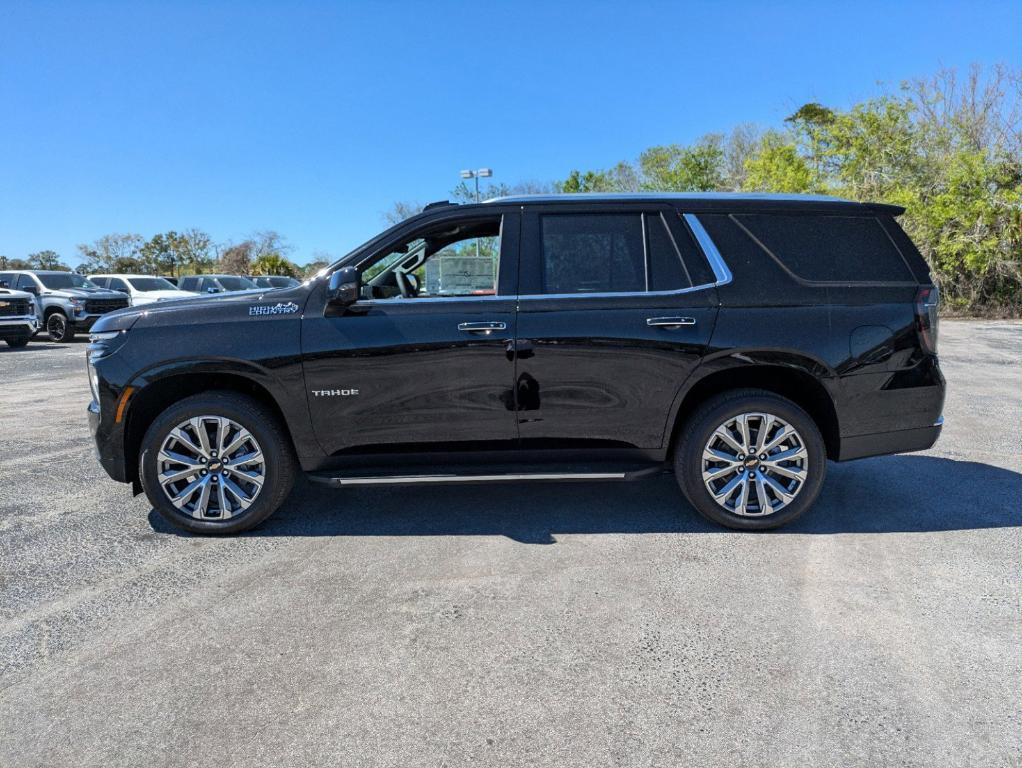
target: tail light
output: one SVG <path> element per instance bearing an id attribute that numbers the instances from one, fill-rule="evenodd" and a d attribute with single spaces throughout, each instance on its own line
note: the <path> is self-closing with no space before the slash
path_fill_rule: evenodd
<path id="1" fill-rule="evenodd" d="M 917 292 L 915 306 L 917 329 L 921 345 L 924 351 L 931 354 L 937 354 L 938 326 L 938 316 L 939 294 L 938 287 L 923 287 Z"/>

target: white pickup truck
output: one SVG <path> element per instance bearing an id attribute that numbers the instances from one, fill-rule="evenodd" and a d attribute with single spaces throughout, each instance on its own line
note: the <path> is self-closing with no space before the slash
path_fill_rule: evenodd
<path id="1" fill-rule="evenodd" d="M 13 290 L 0 286 L 0 336 L 11 348 L 20 348 L 26 346 L 31 338 L 38 330 L 37 310 L 34 296 L 27 292 Z"/>

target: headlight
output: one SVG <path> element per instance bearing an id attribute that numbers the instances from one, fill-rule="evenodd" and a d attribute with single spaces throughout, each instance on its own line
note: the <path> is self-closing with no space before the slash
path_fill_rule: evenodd
<path id="1" fill-rule="evenodd" d="M 99 379 L 97 370 L 90 359 L 87 367 L 90 387 L 93 399 L 99 407 L 100 401 L 98 393 Z"/>
<path id="2" fill-rule="evenodd" d="M 111 331 L 107 332 L 98 332 L 90 333 L 89 340 L 92 343 L 113 339 L 119 336 L 119 335 L 125 331 Z"/>

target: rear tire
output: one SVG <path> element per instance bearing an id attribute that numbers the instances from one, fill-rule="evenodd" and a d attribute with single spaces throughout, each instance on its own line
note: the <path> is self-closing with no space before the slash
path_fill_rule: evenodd
<path id="1" fill-rule="evenodd" d="M 700 406 L 685 426 L 674 456 L 676 478 L 685 496 L 702 516 L 715 523 L 738 530 L 755 531 L 776 528 L 792 522 L 812 506 L 821 489 L 826 472 L 826 450 L 820 431 L 810 415 L 790 400 L 765 390 L 743 389 L 723 393 Z"/>
<path id="2" fill-rule="evenodd" d="M 46 327 L 51 341 L 58 343 L 67 343 L 73 340 L 75 334 L 75 330 L 65 315 L 61 312 L 54 312 L 47 318 Z"/>
<path id="3" fill-rule="evenodd" d="M 219 391 L 192 396 L 172 405 L 156 418 L 143 438 L 140 454 L 140 471 L 142 486 L 151 504 L 162 517 L 174 526 L 201 534 L 232 534 L 251 529 L 265 520 L 277 510 L 290 492 L 298 467 L 290 439 L 274 414 L 252 398 L 232 392 Z M 189 445 L 203 449 L 196 425 L 205 431 L 209 450 L 192 450 Z M 224 449 L 237 439 L 246 440 L 233 450 L 216 451 L 218 441 Z M 190 462 L 166 460 L 168 453 Z M 224 424 L 224 437 L 220 439 L 218 422 Z M 243 459 L 257 454 L 259 458 L 247 463 Z M 167 482 L 178 474 L 182 479 Z"/>

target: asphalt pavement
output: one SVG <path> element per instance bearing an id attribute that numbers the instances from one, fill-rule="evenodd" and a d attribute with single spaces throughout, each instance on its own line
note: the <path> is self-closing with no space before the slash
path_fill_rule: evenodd
<path id="1" fill-rule="evenodd" d="M 94 459 L 86 422 L 85 344 L 33 343 L 25 350 L 0 349 L 0 766 L 683 766 L 1022 766 L 1022 323 L 945 321 L 941 328 L 942 366 L 950 386 L 943 437 L 930 452 L 832 464 L 817 508 L 789 528 L 765 535 L 719 530 L 697 518 L 668 475 L 636 483 L 330 490 L 302 483 L 281 511 L 257 531 L 224 540 L 189 536 L 166 526 L 143 498 L 107 478 Z"/>

